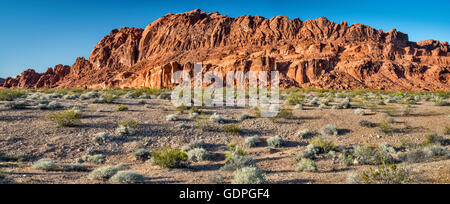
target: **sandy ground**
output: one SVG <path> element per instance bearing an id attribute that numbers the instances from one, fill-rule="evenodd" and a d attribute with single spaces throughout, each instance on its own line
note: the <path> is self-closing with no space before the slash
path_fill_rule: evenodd
<path id="1" fill-rule="evenodd" d="M 203 132 L 189 117 L 188 113 L 180 114 L 180 120 L 175 122 L 166 121 L 166 115 L 178 113 L 168 100 L 146 99 L 149 109 L 138 103 L 139 99 L 119 99 L 116 104 L 92 104 L 87 101 L 56 99 L 67 107 L 79 106 L 83 110 L 85 115 L 82 120 L 83 125 L 72 128 L 62 128 L 49 121 L 42 119 L 52 111 L 34 109 L 8 110 L 0 104 L 0 152 L 6 154 L 23 153 L 32 157 L 30 162 L 0 162 L 0 170 L 4 172 L 9 181 L 19 183 L 100 183 L 88 179 L 89 172 L 47 172 L 31 169 L 32 162 L 44 158 L 50 158 L 59 163 L 75 163 L 82 157 L 88 155 L 87 151 L 95 151 L 107 155 L 107 163 L 100 165 L 85 163 L 91 170 L 98 167 L 126 163 L 131 165 L 131 171 L 144 175 L 147 183 L 153 184 L 158 183 L 170 184 L 187 183 L 192 184 L 209 183 L 210 177 L 218 173 L 222 174 L 229 183 L 233 177 L 233 173 L 219 170 L 225 162 L 224 154 L 230 141 L 235 141 L 242 146 L 247 136 L 259 135 L 265 139 L 279 134 L 287 143 L 284 147 L 275 149 L 264 147 L 247 149 L 252 157 L 257 160 L 257 166 L 265 173 L 269 183 L 297 184 L 310 183 L 346 183 L 346 175 L 351 172 L 368 170 L 370 166 L 354 166 L 346 167 L 333 163 L 331 158 L 324 157 L 317 161 L 318 172 L 314 173 L 295 172 L 296 163 L 295 158 L 307 146 L 311 139 L 298 139 L 296 133 L 301 129 L 307 128 L 318 133 L 322 127 L 328 124 L 334 124 L 339 130 L 341 135 L 325 137 L 338 145 L 350 145 L 356 143 L 370 145 L 376 145 L 384 142 L 398 147 L 405 141 L 419 143 L 425 140 L 424 135 L 430 133 L 436 133 L 450 140 L 448 135 L 444 135 L 444 126 L 450 124 L 450 107 L 440 107 L 426 101 L 415 106 L 413 113 L 409 116 L 395 116 L 396 122 L 394 126 L 403 131 L 389 135 L 382 133 L 376 128 L 366 128 L 358 125 L 358 121 L 364 119 L 378 123 L 382 118 L 382 113 L 369 111 L 365 116 L 355 115 L 354 109 L 334 110 L 329 107 L 323 110 L 306 106 L 306 110 L 294 110 L 294 119 L 281 119 L 275 122 L 267 118 L 254 118 L 239 122 L 241 113 L 252 113 L 252 109 L 238 108 L 206 108 L 201 110 L 207 113 L 218 113 L 229 122 L 236 122 L 241 129 L 241 136 L 233 136 L 223 131 L 224 124 L 213 124 L 214 131 Z M 149 163 L 138 162 L 130 153 L 142 144 L 149 149 L 166 146 L 179 147 L 198 139 L 203 139 L 209 144 L 208 151 L 214 155 L 214 160 L 194 163 L 188 169 L 162 169 Z M 450 159 L 414 164 L 398 164 L 406 168 L 417 178 L 416 183 L 450 183 Z M 92 142 L 92 135 L 101 132 L 107 132 L 114 136 L 118 121 L 126 118 L 140 121 L 136 136 L 116 139 L 103 145 L 97 145 Z M 118 112 L 113 110 L 120 104 L 127 105 L 130 111 Z M 188 129 L 176 128 L 179 123 L 187 123 Z M 290 104 L 284 106 L 294 108 Z"/>

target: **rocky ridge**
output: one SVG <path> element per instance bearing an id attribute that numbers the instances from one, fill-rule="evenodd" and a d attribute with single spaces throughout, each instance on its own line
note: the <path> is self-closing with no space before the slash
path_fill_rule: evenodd
<path id="1" fill-rule="evenodd" d="M 171 82 L 172 74 L 180 69 L 192 73 L 194 63 L 199 62 L 203 63 L 203 72 L 214 70 L 224 74 L 228 71 L 280 71 L 282 87 L 293 87 L 331 89 L 419 90 L 433 91 L 440 90 L 450 91 L 450 47 L 448 43 L 431 40 L 417 42 L 410 42 L 407 35 L 394 29 L 387 32 L 359 24 L 349 25 L 345 22 L 338 24 L 330 21 L 324 17 L 313 20 L 303 21 L 280 16 L 269 19 L 259 16 L 243 16 L 234 18 L 216 13 L 207 13 L 196 10 L 186 13 L 168 14 L 149 25 L 144 30 L 139 28 L 123 28 L 114 30 L 94 47 L 89 59 L 78 58 L 72 66 L 58 65 L 44 73 L 37 73 L 33 70 L 27 70 L 15 78 L 7 78 L 2 87 L 9 88 L 61 88 L 65 87 L 94 88 L 109 88 L 113 87 L 130 88 L 170 88 L 176 85 Z"/>

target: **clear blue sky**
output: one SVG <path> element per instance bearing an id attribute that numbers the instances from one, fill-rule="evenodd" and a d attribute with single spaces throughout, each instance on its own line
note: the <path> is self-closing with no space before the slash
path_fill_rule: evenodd
<path id="1" fill-rule="evenodd" d="M 157 1 L 123 0 L 0 0 L 0 77 L 14 76 L 19 74 L 27 68 L 33 68 L 40 72 L 57 64 L 63 64 L 72 65 L 77 57 L 82 56 L 87 58 L 95 45 L 114 28 L 119 28 L 124 26 L 145 28 L 149 24 L 158 18 L 168 13 L 186 12 L 198 8 L 207 12 L 218 12 L 234 17 L 245 15 L 259 15 L 269 18 L 279 15 L 285 15 L 292 19 L 298 17 L 302 20 L 313 19 L 323 16 L 338 23 L 345 20 L 350 24 L 357 23 L 366 24 L 378 29 L 386 31 L 396 28 L 402 32 L 408 33 L 411 41 L 419 41 L 432 38 L 443 41 L 450 41 L 450 0 L 430 0 L 426 1 L 412 0 L 406 1 L 388 0 L 353 1 L 347 0 L 334 1 L 322 0 L 292 1 L 286 0 L 226 1 L 164 0 Z"/>

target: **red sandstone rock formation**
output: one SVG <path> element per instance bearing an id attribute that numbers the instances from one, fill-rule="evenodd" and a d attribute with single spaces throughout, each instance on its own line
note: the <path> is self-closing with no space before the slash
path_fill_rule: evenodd
<path id="1" fill-rule="evenodd" d="M 79 57 L 72 67 L 59 65 L 43 74 L 39 74 L 31 70 L 26 71 L 15 79 L 8 78 L 3 86 L 9 88 L 43 88 L 66 87 L 98 88 L 115 87 L 134 87 L 169 88 L 175 86 L 171 82 L 172 74 L 180 70 L 193 71 L 193 63 L 200 62 L 204 64 L 203 71 L 215 70 L 223 73 L 234 70 L 245 71 L 271 71 L 276 70 L 280 72 L 282 85 L 287 88 L 292 86 L 310 88 L 347 89 L 416 90 L 450 90 L 450 47 L 447 42 L 428 40 L 417 43 L 409 41 L 407 35 L 395 30 L 385 32 L 360 24 L 349 26 L 344 22 L 337 24 L 322 17 L 314 20 L 303 21 L 280 16 L 269 19 L 258 16 L 245 16 L 233 18 L 215 13 L 206 13 L 197 10 L 186 13 L 176 14 L 168 14 L 149 25 L 145 30 L 134 28 L 125 28 L 114 30 L 95 47 L 88 60 Z"/>

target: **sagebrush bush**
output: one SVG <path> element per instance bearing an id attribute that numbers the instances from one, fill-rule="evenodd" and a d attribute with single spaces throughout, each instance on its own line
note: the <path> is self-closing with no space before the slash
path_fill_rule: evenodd
<path id="1" fill-rule="evenodd" d="M 89 156 L 86 161 L 90 163 L 97 164 L 104 164 L 106 161 L 106 157 L 102 154 L 97 154 L 95 155 Z"/>
<path id="2" fill-rule="evenodd" d="M 185 145 L 180 149 L 184 152 L 187 152 L 193 149 L 200 148 L 205 148 L 206 144 L 204 140 L 195 140 L 190 143 L 186 145 Z"/>
<path id="3" fill-rule="evenodd" d="M 153 160 L 153 163 L 163 168 L 183 168 L 189 166 L 187 154 L 181 151 L 176 149 L 172 149 L 171 147 L 164 147 L 166 148 L 156 150 L 151 153 L 151 156 Z"/>
<path id="4" fill-rule="evenodd" d="M 150 158 L 150 152 L 148 150 L 144 149 L 138 149 L 134 151 L 133 150 L 132 154 L 136 159 L 136 160 L 144 162 L 145 161 L 149 160 Z"/>
<path id="5" fill-rule="evenodd" d="M 245 167 L 240 169 L 239 169 L 234 172 L 234 178 L 232 182 L 232 184 L 263 184 L 267 183 L 265 176 L 262 172 L 255 167 Z"/>
<path id="6" fill-rule="evenodd" d="M 136 128 L 137 128 L 139 124 L 140 123 L 136 121 L 131 119 L 126 119 L 118 122 L 118 127 L 115 132 L 117 134 L 121 136 L 132 136 L 136 134 Z"/>
<path id="7" fill-rule="evenodd" d="M 27 101 L 12 101 L 4 104 L 5 107 L 11 109 L 25 109 L 28 105 Z"/>
<path id="8" fill-rule="evenodd" d="M 144 176 L 141 175 L 130 171 L 120 171 L 110 178 L 110 181 L 114 183 L 127 184 L 136 184 L 143 183 L 144 181 Z"/>
<path id="9" fill-rule="evenodd" d="M 101 133 L 94 134 L 92 138 L 92 140 L 95 144 L 99 145 L 107 143 L 110 139 L 110 137 L 108 133 L 104 132 L 99 132 Z"/>
<path id="10" fill-rule="evenodd" d="M 268 139 L 267 140 L 267 144 L 272 147 L 282 147 L 284 143 L 284 142 L 281 137 L 277 135 L 277 136 L 272 137 Z"/>
<path id="11" fill-rule="evenodd" d="M 378 125 L 367 120 L 361 120 L 357 123 L 361 126 L 364 127 L 373 128 L 377 126 Z"/>
<path id="12" fill-rule="evenodd" d="M 60 111 L 53 113 L 50 114 L 46 116 L 46 119 L 57 123 L 58 126 L 63 127 L 74 127 L 80 125 L 81 125 L 81 120 L 82 114 L 75 112 L 77 111 L 71 110 L 67 110 L 65 111 Z"/>
<path id="13" fill-rule="evenodd" d="M 296 167 L 296 171 L 301 172 L 315 172 L 317 171 L 317 167 L 314 161 L 310 159 L 304 158 L 303 157 L 298 163 Z"/>
<path id="14" fill-rule="evenodd" d="M 252 157 L 248 156 L 241 155 L 236 153 L 232 153 L 230 158 L 229 158 L 225 164 L 221 169 L 221 170 L 228 171 L 232 171 L 246 167 L 251 167 L 255 165 L 255 162 Z"/>
<path id="15" fill-rule="evenodd" d="M 196 148 L 194 149 L 193 149 L 188 152 L 187 151 L 188 159 L 191 161 L 195 162 L 207 160 L 209 155 L 208 151 L 202 148 Z"/>
<path id="16" fill-rule="evenodd" d="M 325 126 L 321 129 L 321 134 L 325 136 L 328 136 L 335 135 L 335 136 L 339 134 L 338 129 L 336 128 L 337 127 L 331 124 L 329 124 Z"/>
<path id="17" fill-rule="evenodd" d="M 262 141 L 262 138 L 258 135 L 254 135 L 256 136 L 249 137 L 245 139 L 245 146 L 250 148 L 258 146 Z"/>
<path id="18" fill-rule="evenodd" d="M 52 159 L 46 158 L 42 159 L 41 159 L 33 163 L 33 164 L 32 168 L 38 170 L 50 171 L 54 171 L 59 169 L 59 165 L 55 163 Z"/>
<path id="19" fill-rule="evenodd" d="M 300 139 L 305 139 L 309 138 L 312 134 L 309 129 L 302 129 L 304 130 L 299 130 L 297 134 L 297 137 Z"/>
<path id="20" fill-rule="evenodd" d="M 319 154 L 323 153 L 327 153 L 336 149 L 335 145 L 330 141 L 328 141 L 320 137 L 316 138 L 317 139 L 312 140 L 310 144 L 315 148 L 317 149 Z"/>
<path id="21" fill-rule="evenodd" d="M 67 165 L 62 165 L 62 171 L 71 172 L 84 172 L 88 171 L 88 167 L 82 164 L 65 164 Z"/>
<path id="22" fill-rule="evenodd" d="M 113 176 L 118 172 L 118 169 L 114 167 L 108 166 L 106 167 L 104 167 L 98 168 L 92 171 L 88 176 L 89 179 L 94 180 L 107 180 L 111 178 Z"/>

